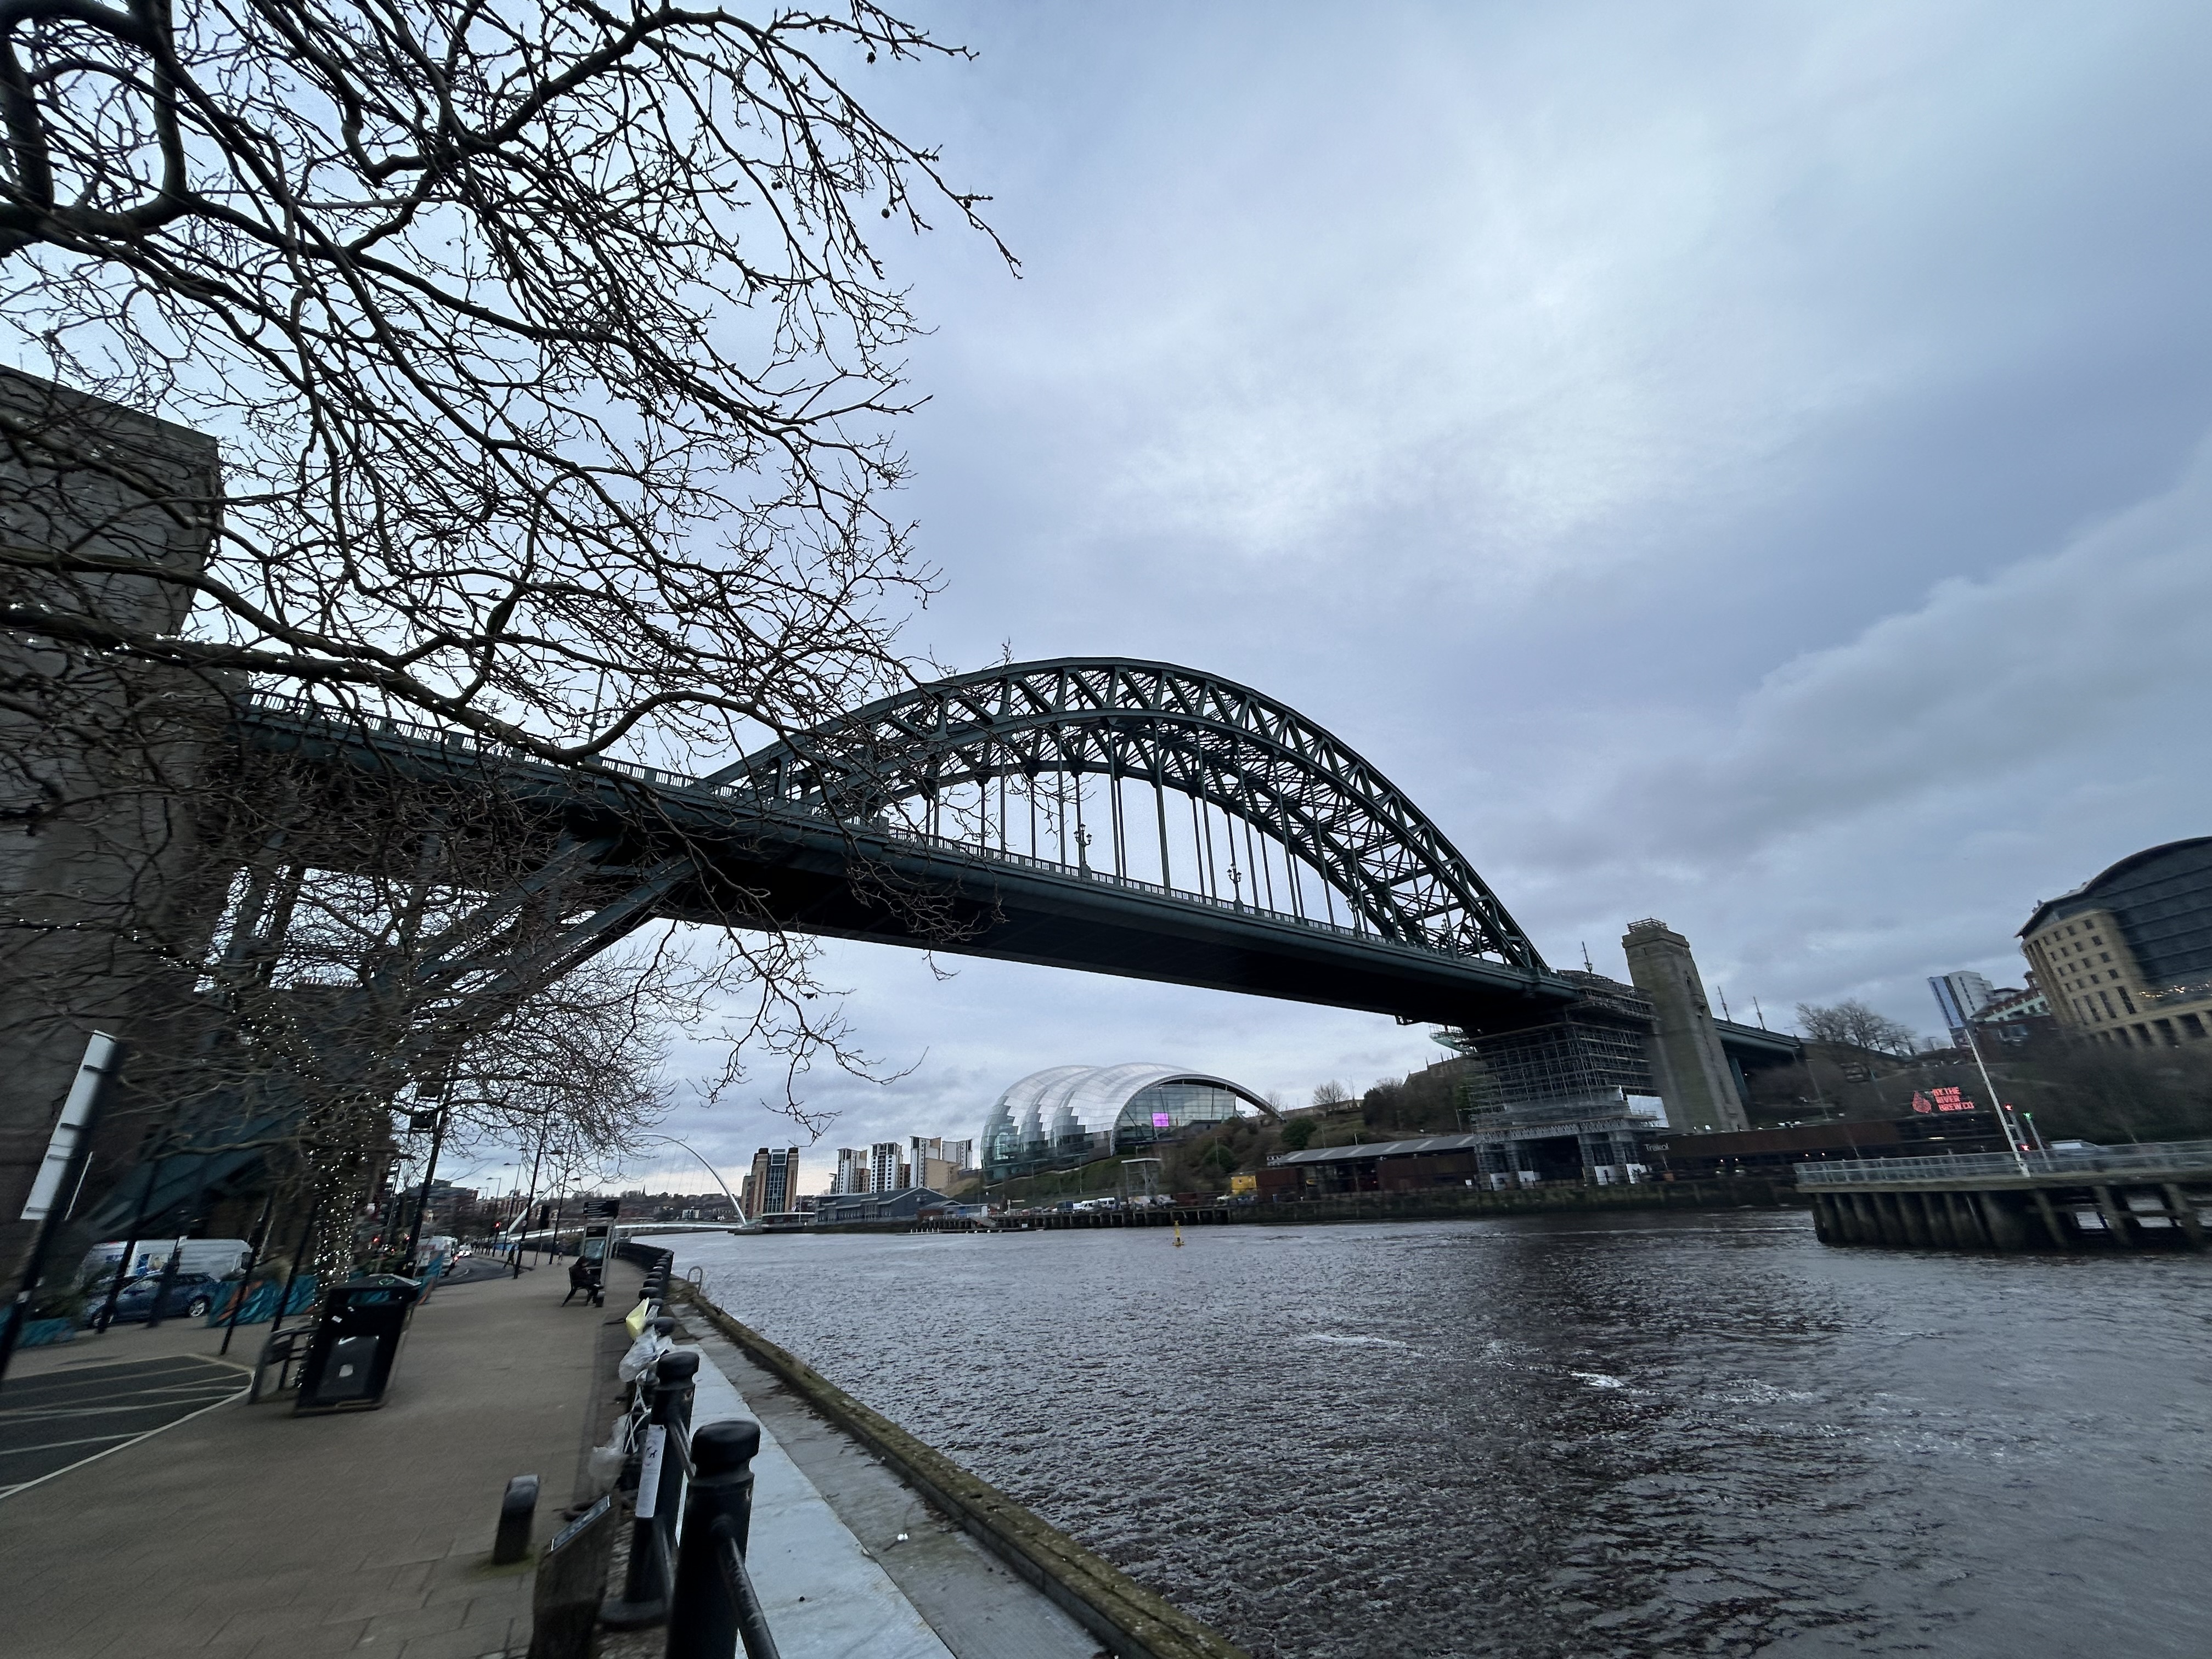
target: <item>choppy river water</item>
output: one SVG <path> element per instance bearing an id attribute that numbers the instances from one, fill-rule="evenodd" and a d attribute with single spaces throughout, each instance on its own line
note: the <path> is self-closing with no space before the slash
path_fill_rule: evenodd
<path id="1" fill-rule="evenodd" d="M 1942 1654 L 1948 1659 L 2057 1659 L 2212 1653 L 2212 1256 L 1982 1257 L 1821 1247 L 1798 1214 L 1738 1212 L 1702 1215 L 1193 1230 L 1178 1250 L 1164 1231 L 671 1239 L 726 1309 L 1265 1659 L 1412 1655 L 1605 1659 L 1616 1656 Z"/>

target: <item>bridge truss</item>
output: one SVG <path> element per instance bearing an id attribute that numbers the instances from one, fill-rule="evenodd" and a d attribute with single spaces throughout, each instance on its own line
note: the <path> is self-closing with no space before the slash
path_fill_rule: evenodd
<path id="1" fill-rule="evenodd" d="M 1024 857 L 1302 921 L 1322 920 L 1413 947 L 1544 973 L 1537 949 L 1445 835 L 1376 769 L 1331 734 L 1276 700 L 1224 678 L 1170 665 L 1109 659 L 1074 659 L 1013 665 L 920 687 L 753 753 L 705 781 L 770 803 L 857 823 L 891 823 L 981 857 Z"/>

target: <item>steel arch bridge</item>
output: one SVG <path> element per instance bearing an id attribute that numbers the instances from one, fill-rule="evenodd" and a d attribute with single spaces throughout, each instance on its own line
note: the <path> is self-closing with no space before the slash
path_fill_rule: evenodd
<path id="1" fill-rule="evenodd" d="M 1164 663 L 1093 658 L 1022 663 L 969 674 L 882 700 L 747 757 L 705 781 L 742 789 L 760 800 L 851 820 L 880 821 L 902 802 L 924 803 L 927 834 L 987 857 L 1014 851 L 1009 784 L 1029 809 L 1030 857 L 1036 856 L 1036 808 L 1044 779 L 1074 779 L 1075 835 L 1065 833 L 1069 791 L 1056 788 L 1046 805 L 1059 817 L 1047 831 L 1081 872 L 1094 869 L 1083 780 L 1103 781 L 1109 854 L 1097 867 L 1127 881 L 1135 853 L 1121 784 L 1133 782 L 1152 791 L 1160 888 L 1173 890 L 1176 862 L 1164 797 L 1172 791 L 1199 811 L 1188 864 L 1192 890 L 1218 900 L 1224 867 L 1205 809 L 1218 811 L 1234 903 L 1304 919 L 1308 872 L 1319 880 L 1313 907 L 1334 922 L 1339 898 L 1356 932 L 1453 957 L 1486 958 L 1541 975 L 1543 959 L 1472 866 L 1403 793 L 1346 744 L 1277 700 L 1222 678 Z M 968 833 L 947 836 L 948 818 Z"/>
<path id="2" fill-rule="evenodd" d="M 1443 831 L 1355 750 L 1277 701 L 1215 676 L 1161 663 L 1073 658 L 1008 665 L 916 688 L 767 746 L 703 777 L 619 763 L 565 768 L 429 726 L 350 716 L 306 701 L 256 696 L 235 710 L 240 743 L 283 759 L 310 793 L 308 810 L 336 823 L 378 811 L 400 783 L 413 799 L 491 793 L 510 805 L 501 834 L 522 834 L 496 891 L 482 887 L 406 960 L 387 963 L 317 1016 L 346 1030 L 352 1005 L 391 1000 L 431 1011 L 427 1024 L 387 1050 L 348 1061 L 368 1092 L 396 1092 L 478 1011 L 529 994 L 654 919 L 836 936 L 1293 1000 L 1455 1026 L 1474 1035 L 1529 1029 L 1578 1004 L 1587 989 L 1555 972 Z M 141 1203 L 155 1216 L 258 1155 L 227 1148 L 150 1167 Z M 371 835 L 383 864 L 348 866 L 343 834 L 314 851 L 287 851 L 295 868 L 422 880 L 418 848 Z M 224 1130 L 233 1146 L 277 1127 L 293 1109 L 273 1097 Z M 243 912 L 229 922 L 232 943 L 266 959 L 281 945 Z M 1787 1041 L 1731 1025 L 1722 1040 L 1750 1055 Z"/>
<path id="3" fill-rule="evenodd" d="M 488 788 L 517 807 L 505 822 L 528 826 L 501 886 L 398 967 L 407 983 L 384 987 L 417 1006 L 527 994 L 654 919 L 844 937 L 1332 1005 L 1477 1030 L 1526 1021 L 1577 998 L 1445 835 L 1378 770 L 1326 730 L 1249 687 L 1172 665 L 1103 658 L 1014 664 L 919 687 L 823 722 L 699 778 L 622 762 L 565 768 L 430 727 L 344 716 L 305 701 L 259 697 L 240 706 L 239 732 L 248 744 L 288 756 L 323 794 L 315 811 L 342 823 L 374 811 L 397 779 L 416 795 Z"/>

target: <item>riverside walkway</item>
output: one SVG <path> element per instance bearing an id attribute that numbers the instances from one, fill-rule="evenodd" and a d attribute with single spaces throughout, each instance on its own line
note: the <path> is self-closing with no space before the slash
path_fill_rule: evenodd
<path id="1" fill-rule="evenodd" d="M 567 1279 L 557 1269 L 442 1285 L 416 1312 L 381 1409 L 297 1418 L 289 1396 L 247 1404 L 251 1364 L 267 1328 L 247 1328 L 221 1357 L 222 1333 L 193 1322 L 127 1328 L 20 1355 L 0 1393 L 0 1651 L 9 1659 L 302 1659 L 346 1652 L 396 1659 L 526 1659 L 538 1562 L 571 1503 L 588 1496 L 586 1453 L 619 1413 L 614 1364 L 630 1339 L 619 1321 L 638 1296 L 639 1269 L 611 1263 L 605 1309 L 560 1305 Z M 1093 1659 L 1101 1644 L 1036 1588 L 1009 1571 L 879 1462 L 808 1410 L 709 1327 L 681 1334 L 701 1358 L 693 1423 L 750 1416 L 762 1425 L 750 1567 L 783 1659 Z M 532 1552 L 512 1566 L 490 1560 L 501 1492 L 518 1474 L 541 1478 Z M 665 1631 L 598 1632 L 594 1659 L 660 1659 Z"/>
<path id="2" fill-rule="evenodd" d="M 191 1322 L 127 1328 L 20 1355 L 0 1393 L 0 1414 L 41 1411 L 62 1387 L 86 1403 L 104 1380 L 118 1384 L 117 1407 L 139 1403 L 141 1374 L 185 1367 L 199 1389 L 191 1413 L 87 1462 L 60 1465 L 0 1500 L 0 1556 L 8 1578 L 3 1644 L 10 1659 L 210 1659 L 361 1653 L 395 1659 L 477 1659 L 527 1648 L 533 1566 L 489 1564 L 501 1495 L 510 1476 L 538 1474 L 538 1542 L 550 1535 L 577 1476 L 599 1335 L 612 1309 L 560 1308 L 561 1275 L 543 1272 L 442 1285 L 416 1313 L 384 1407 L 362 1413 L 295 1418 L 289 1395 L 249 1407 L 243 1394 L 265 1327 L 242 1328 L 228 1360 L 216 1357 L 222 1334 Z M 52 1439 L 93 1438 L 102 1425 L 81 1409 Z M 234 1381 L 227 1393 L 206 1382 L 227 1372 Z"/>

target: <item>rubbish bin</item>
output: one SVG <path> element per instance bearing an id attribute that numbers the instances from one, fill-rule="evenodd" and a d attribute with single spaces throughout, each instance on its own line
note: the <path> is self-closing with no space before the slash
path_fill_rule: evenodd
<path id="1" fill-rule="evenodd" d="M 295 1413 L 380 1407 L 395 1358 L 424 1281 L 393 1274 L 374 1274 L 354 1279 L 328 1291 L 325 1311 L 315 1328 L 300 1376 Z"/>

